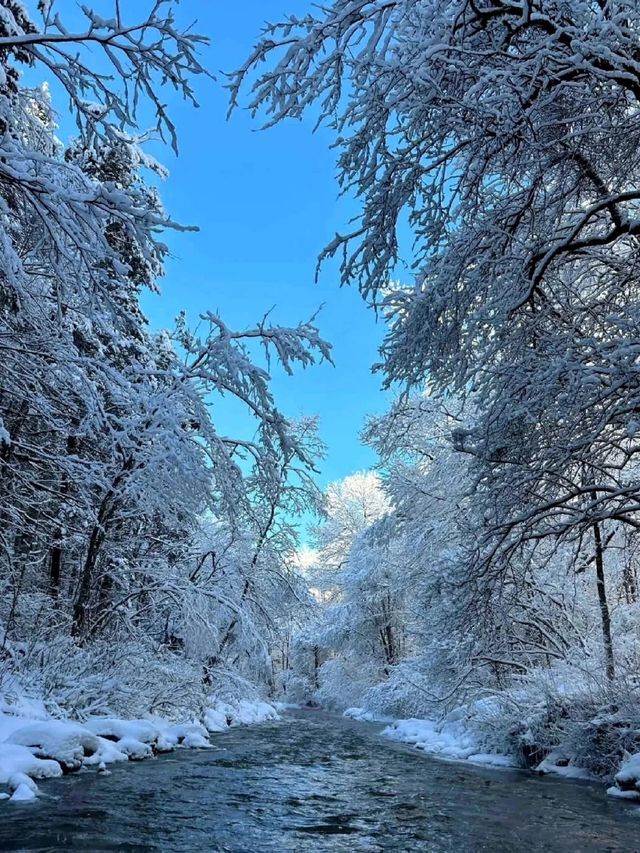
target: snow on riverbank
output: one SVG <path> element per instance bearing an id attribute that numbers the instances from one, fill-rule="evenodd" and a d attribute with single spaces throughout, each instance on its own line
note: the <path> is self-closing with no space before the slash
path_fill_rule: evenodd
<path id="1" fill-rule="evenodd" d="M 394 722 L 393 718 L 386 716 L 373 713 L 362 708 L 353 707 L 345 710 L 343 714 L 344 717 L 363 722 L 377 722 L 390 723 Z"/>
<path id="2" fill-rule="evenodd" d="M 513 767 L 517 764 L 511 756 L 482 752 L 474 738 L 461 720 L 446 720 L 439 722 L 422 719 L 397 720 L 385 728 L 382 734 L 389 739 L 413 745 L 417 748 L 434 755 L 451 760 L 465 760 L 477 764 L 505 767 Z"/>
<path id="3" fill-rule="evenodd" d="M 114 717 L 89 716 L 82 723 L 53 718 L 37 703 L 23 703 L 14 707 L 3 706 L 0 710 L 0 785 L 8 788 L 8 793 L 0 793 L 0 798 L 21 801 L 35 799 L 39 791 L 35 780 L 51 778 L 93 767 L 104 773 L 108 764 L 123 761 L 140 761 L 177 748 L 211 748 L 209 736 L 234 726 L 255 724 L 279 718 L 274 706 L 262 701 L 239 700 L 232 703 L 217 701 L 205 711 L 202 722 L 195 720 L 177 724 L 158 716 L 141 719 L 127 720 Z"/>
<path id="4" fill-rule="evenodd" d="M 460 712 L 454 712 L 442 721 L 415 718 L 394 720 L 368 711 L 362 708 L 348 708 L 343 716 L 360 721 L 390 722 L 382 732 L 383 736 L 395 741 L 409 744 L 434 756 L 453 761 L 466 761 L 478 765 L 508 768 L 521 767 L 515 756 L 484 751 L 474 735 L 470 730 Z M 583 768 L 573 764 L 570 758 L 560 751 L 552 751 L 534 768 L 538 773 L 559 775 L 569 779 L 595 780 L 595 776 Z M 640 800 L 640 753 L 627 762 L 616 777 L 617 789 L 609 792 L 619 796 L 632 796 L 629 792 L 630 785 L 626 785 L 626 791 L 620 792 L 621 779 L 634 774 L 635 797 Z"/>
<path id="5" fill-rule="evenodd" d="M 607 789 L 607 793 L 611 796 L 623 799 L 640 800 L 640 753 L 636 753 L 632 755 L 627 755 L 620 768 L 614 778 L 614 785 Z"/>
<path id="6" fill-rule="evenodd" d="M 382 732 L 383 736 L 400 742 L 412 744 L 417 748 L 445 759 L 466 761 L 478 765 L 509 768 L 522 766 L 514 756 L 497 753 L 484 752 L 462 719 L 453 718 L 437 722 L 432 720 L 416 719 L 396 720 Z M 543 774 L 552 774 L 571 779 L 594 780 L 596 777 L 584 768 L 574 765 L 569 757 L 558 751 L 551 753 L 534 768 L 536 772 Z"/>
<path id="7" fill-rule="evenodd" d="M 453 719 L 440 722 L 426 719 L 404 719 L 398 720 L 371 712 L 361 708 L 353 707 L 344 711 L 343 716 L 357 721 L 389 723 L 381 735 L 396 741 L 410 744 L 423 751 L 451 760 L 465 760 L 478 764 L 508 767 L 516 766 L 515 760 L 509 756 L 482 752 L 471 734 L 461 720 Z"/>

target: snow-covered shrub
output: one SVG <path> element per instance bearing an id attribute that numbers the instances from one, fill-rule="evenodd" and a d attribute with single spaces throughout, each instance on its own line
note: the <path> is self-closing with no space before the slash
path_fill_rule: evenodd
<path id="1" fill-rule="evenodd" d="M 634 673 L 625 678 L 618 678 L 612 685 L 595 678 L 586 681 L 580 694 L 574 693 L 564 707 L 564 715 L 558 724 L 559 740 L 566 752 L 575 757 L 575 763 L 606 779 L 611 779 L 626 755 L 640 751 L 640 687 Z"/>
<path id="2" fill-rule="evenodd" d="M 368 691 L 377 681 L 380 676 L 376 665 L 363 663 L 359 661 L 350 662 L 342 658 L 334 658 L 325 662 L 319 670 L 319 686 L 313 697 L 323 706 L 341 709 L 348 707 L 362 706 Z"/>
<path id="3" fill-rule="evenodd" d="M 287 670 L 280 674 L 277 681 L 278 695 L 282 695 L 283 699 L 290 703 L 299 704 L 303 704 L 311 700 L 315 693 L 316 689 L 311 679 L 307 676 Z"/>
<path id="4" fill-rule="evenodd" d="M 464 713 L 467 724 L 480 744 L 488 751 L 506 753 L 514 756 L 523 767 L 535 767 L 551 753 L 562 756 L 566 761 L 597 776 L 611 778 L 626 753 L 640 750 L 640 715 L 637 710 L 640 696 L 623 678 L 611 685 L 598 671 L 592 674 L 582 667 L 561 663 L 549 669 L 532 670 L 525 678 L 517 678 L 510 687 L 465 705 Z"/>
<path id="5" fill-rule="evenodd" d="M 418 656 L 408 657 L 390 670 L 388 677 L 375 683 L 366 693 L 365 702 L 366 706 L 379 713 L 400 718 L 414 717 L 439 718 L 464 701 L 465 693 L 462 685 L 457 691 L 451 688 L 456 679 L 455 671 L 451 671 L 449 650 L 438 644 L 434 644 Z"/>
<path id="6" fill-rule="evenodd" d="M 203 706 L 205 695 L 199 667 L 179 656 L 160 650 L 145 642 L 130 642 L 124 645 L 101 642 L 79 647 L 71 638 L 63 637 L 49 643 L 30 656 L 25 665 L 14 670 L 12 678 L 19 691 L 41 699 L 48 710 L 62 716 L 85 716 L 89 714 L 117 714 L 130 717 L 153 712 L 176 718 L 196 711 Z M 0 693 L 7 692 L 8 684 L 0 683 Z"/>

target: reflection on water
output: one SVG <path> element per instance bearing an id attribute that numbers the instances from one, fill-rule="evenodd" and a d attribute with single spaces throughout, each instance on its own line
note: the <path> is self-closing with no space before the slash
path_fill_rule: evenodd
<path id="1" fill-rule="evenodd" d="M 228 853 L 257 853 L 299 851 L 491 851 L 640 851 L 640 808 L 605 798 L 603 786 L 564 782 L 516 771 L 494 770 L 441 762 L 378 738 L 380 727 L 343 720 L 312 711 L 299 715 L 253 728 L 233 730 L 214 737 L 215 750 L 178 752 L 136 765 L 116 765 L 107 777 L 89 771 L 40 785 L 46 796 L 31 804 L 0 803 L 0 850 L 27 851 L 224 851 Z"/>

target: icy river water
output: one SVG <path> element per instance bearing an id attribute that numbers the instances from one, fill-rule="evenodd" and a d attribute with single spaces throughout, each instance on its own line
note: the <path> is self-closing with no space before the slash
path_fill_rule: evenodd
<path id="1" fill-rule="evenodd" d="M 115 765 L 108 776 L 87 772 L 41 784 L 45 796 L 29 804 L 0 803 L 0 851 L 229 851 L 233 853 L 257 853 L 299 851 L 483 851 L 640 851 L 640 808 L 606 798 L 603 786 L 569 782 L 510 770 L 495 770 L 439 761 L 380 737 L 381 725 L 356 723 L 312 711 L 260 726 L 231 730 L 214 738 L 215 749 L 207 751 L 180 751 L 132 766 Z"/>

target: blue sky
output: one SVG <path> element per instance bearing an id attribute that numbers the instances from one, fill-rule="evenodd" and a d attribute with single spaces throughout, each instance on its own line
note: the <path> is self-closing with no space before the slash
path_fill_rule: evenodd
<path id="1" fill-rule="evenodd" d="M 293 378 L 275 374 L 274 387 L 280 407 L 287 415 L 320 414 L 322 437 L 328 445 L 328 457 L 322 464 L 320 485 L 371 465 L 375 456 L 359 442 L 358 435 L 366 415 L 384 410 L 388 397 L 380 391 L 381 377 L 370 373 L 384 329 L 353 287 L 340 288 L 335 264 L 325 267 L 318 284 L 313 283 L 317 255 L 336 230 L 344 230 L 354 207 L 336 200 L 334 153 L 329 150 L 331 138 L 327 132 L 312 133 L 313 121 L 293 122 L 265 131 L 244 111 L 238 111 L 226 122 L 227 95 L 221 74 L 217 82 L 196 85 L 201 107 L 196 111 L 168 93 L 171 114 L 179 134 L 180 155 L 177 159 L 167 150 L 156 150 L 172 173 L 160 192 L 173 219 L 200 226 L 197 234 L 168 234 L 172 254 L 162 286 L 162 297 L 145 297 L 144 306 L 153 326 L 169 325 L 182 307 L 193 320 L 205 309 L 217 310 L 231 326 L 248 326 L 273 307 L 272 320 L 289 325 L 308 318 L 324 302 L 318 323 L 324 336 L 333 343 L 335 366 L 326 365 L 302 371 Z M 197 15 L 197 30 L 208 35 L 213 43 L 204 55 L 212 71 L 235 69 L 246 57 L 264 22 L 308 7 L 308 3 L 292 0 L 242 0 L 241 4 L 183 2 L 183 16 Z M 233 410 L 221 407 L 216 417 L 226 433 L 248 427 Z"/>

